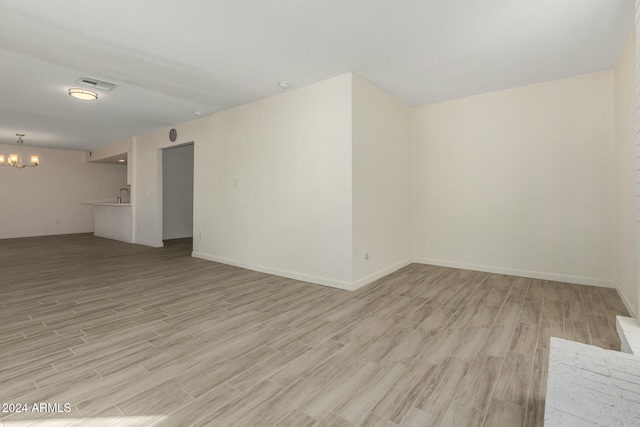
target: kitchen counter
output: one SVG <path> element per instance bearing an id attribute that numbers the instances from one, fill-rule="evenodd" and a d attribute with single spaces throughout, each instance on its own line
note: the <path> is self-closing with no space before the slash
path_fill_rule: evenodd
<path id="1" fill-rule="evenodd" d="M 100 237 L 112 239 L 132 243 L 133 241 L 133 215 L 131 203 L 117 203 L 117 200 L 112 199 L 110 200 L 100 200 L 84 202 L 81 205 L 93 206 L 94 210 L 94 235 Z"/>
<path id="2" fill-rule="evenodd" d="M 124 207 L 131 206 L 131 203 L 118 203 L 117 200 L 97 200 L 99 201 L 94 201 L 82 202 L 82 205 L 95 206 L 107 206 Z"/>

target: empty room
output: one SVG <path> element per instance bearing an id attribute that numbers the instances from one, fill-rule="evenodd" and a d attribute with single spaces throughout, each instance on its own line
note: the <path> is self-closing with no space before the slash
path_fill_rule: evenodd
<path id="1" fill-rule="evenodd" d="M 0 4 L 0 400 L 0 426 L 346 426 L 579 426 L 640 425 L 640 272 L 638 268 L 640 170 L 638 34 L 640 0 L 446 1 L 141 1 L 94 4 L 72 0 L 41 2 L 3 0 Z"/>

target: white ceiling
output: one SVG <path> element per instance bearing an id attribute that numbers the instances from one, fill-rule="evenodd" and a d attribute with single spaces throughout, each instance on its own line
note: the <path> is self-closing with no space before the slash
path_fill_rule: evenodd
<path id="1" fill-rule="evenodd" d="M 282 92 L 276 82 L 288 81 L 293 89 L 347 72 L 355 72 L 412 105 L 421 105 L 481 93 L 576 75 L 613 67 L 633 23 L 634 0 L 347 0 L 112 0 L 104 3 L 81 0 L 0 0 L 0 143 L 15 143 L 15 133 L 26 133 L 25 145 L 85 150 L 195 118 L 194 110 L 208 114 Z M 82 75 L 100 78 L 120 85 L 92 102 L 74 100 L 66 92 Z"/>

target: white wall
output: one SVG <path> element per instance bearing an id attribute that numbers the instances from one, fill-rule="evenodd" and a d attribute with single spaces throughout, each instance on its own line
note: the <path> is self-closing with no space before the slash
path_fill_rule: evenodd
<path id="1" fill-rule="evenodd" d="M 178 141 L 168 141 L 168 129 L 137 137 L 133 145 L 135 160 L 134 222 L 135 242 L 155 246 L 162 246 L 162 149 L 194 142 L 194 256 L 284 276 L 351 289 L 413 260 L 420 262 L 586 284 L 614 286 L 616 282 L 616 183 L 614 129 L 614 74 L 611 70 L 411 109 L 364 80 L 349 74 L 176 126 Z M 368 249 L 372 259 L 363 258 Z"/>
<path id="2" fill-rule="evenodd" d="M 134 137 L 130 137 L 104 146 L 98 147 L 86 153 L 87 161 L 99 161 L 104 159 L 113 157 L 124 153 L 128 153 L 132 151 L 135 139 Z"/>
<path id="3" fill-rule="evenodd" d="M 632 314 L 637 318 L 638 310 L 637 303 L 638 299 L 637 280 L 638 269 L 636 263 L 637 253 L 635 233 L 636 222 L 635 217 L 635 168 L 635 101 L 636 88 L 635 75 L 635 31 L 632 31 L 614 70 L 614 79 L 615 101 L 614 105 L 615 119 L 616 188 L 616 286 L 623 300 Z"/>
<path id="4" fill-rule="evenodd" d="M 162 194 L 158 192 L 162 183 L 161 149 L 194 141 L 194 256 L 327 285 L 350 288 L 352 279 L 351 178 L 351 74 L 338 77 L 176 126 L 178 137 L 174 144 L 168 141 L 168 128 L 137 137 L 134 146 L 135 161 L 134 222 L 134 242 L 146 245 L 162 247 Z M 238 188 L 234 188 L 234 180 L 238 180 Z"/>
<path id="5" fill-rule="evenodd" d="M 194 158 L 198 157 L 199 144 L 209 142 L 211 137 L 207 127 L 211 117 L 206 117 L 174 126 L 177 131 L 177 138 L 175 142 L 169 141 L 169 128 L 136 137 L 133 144 L 133 156 L 134 160 L 133 171 L 132 196 L 134 239 L 134 243 L 157 247 L 163 247 L 163 224 L 162 169 L 162 150 L 194 142 Z M 197 174 L 198 165 L 194 163 L 194 181 Z M 197 196 L 194 189 L 194 210 L 197 203 Z"/>
<path id="6" fill-rule="evenodd" d="M 26 157 L 31 153 L 39 155 L 40 165 L 35 168 L 20 169 L 0 166 L 0 239 L 22 237 L 89 232 L 93 232 L 94 222 L 93 207 L 80 205 L 82 202 L 100 199 L 116 199 L 119 189 L 126 184 L 126 166 L 86 163 L 86 152 L 26 147 L 22 148 Z M 17 145 L 0 145 L 0 154 L 16 153 Z"/>
<path id="7" fill-rule="evenodd" d="M 347 74 L 216 114 L 208 120 L 209 127 L 207 141 L 196 140 L 194 234 L 194 255 L 200 257 L 318 283 L 341 287 L 350 287 L 352 275 L 351 260 L 351 75 Z M 234 180 L 238 180 L 238 188 L 234 188 Z"/>
<path id="8" fill-rule="evenodd" d="M 131 137 L 103 146 L 94 149 L 86 153 L 87 162 L 100 162 L 106 159 L 112 158 L 116 156 L 120 157 L 124 154 L 126 155 L 127 165 L 127 185 L 132 185 L 134 180 L 133 167 L 135 161 L 133 157 L 133 149 L 135 141 L 135 137 Z"/>
<path id="9" fill-rule="evenodd" d="M 356 287 L 383 276 L 411 262 L 411 113 L 411 108 L 369 82 L 357 76 L 353 76 L 352 135 L 353 227 L 353 279 Z M 365 255 L 367 251 L 370 255 L 368 260 Z"/>
<path id="10" fill-rule="evenodd" d="M 172 239 L 193 237 L 193 196 L 194 146 L 191 144 L 179 147 L 165 149 L 162 153 L 162 174 L 163 182 L 162 186 L 163 196 L 163 239 Z"/>
<path id="11" fill-rule="evenodd" d="M 636 38 L 635 59 L 636 92 L 635 103 L 636 110 L 635 123 L 635 128 L 636 132 L 635 136 L 636 150 L 635 148 L 636 160 L 636 189 L 635 193 L 636 197 L 636 247 L 640 248 L 640 89 L 640 35 L 640 0 L 635 0 L 635 34 Z M 637 305 L 640 309 L 640 269 L 639 267 L 636 282 L 638 287 L 637 292 L 638 298 Z M 640 249 L 637 250 L 636 264 L 640 266 Z"/>
<path id="12" fill-rule="evenodd" d="M 414 258 L 420 262 L 587 284 L 613 286 L 615 271 L 615 185 L 613 127 L 613 71 L 610 70 L 551 82 L 470 97 L 415 109 L 413 119 L 413 144 Z"/>

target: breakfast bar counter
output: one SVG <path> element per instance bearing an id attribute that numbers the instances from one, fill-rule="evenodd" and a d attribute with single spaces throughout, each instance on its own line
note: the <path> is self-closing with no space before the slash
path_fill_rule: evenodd
<path id="1" fill-rule="evenodd" d="M 132 218 L 132 205 L 129 203 L 120 203 L 116 200 L 98 200 L 81 203 L 81 204 L 94 207 L 94 235 L 100 237 L 107 238 L 132 243 L 133 241 Z"/>

